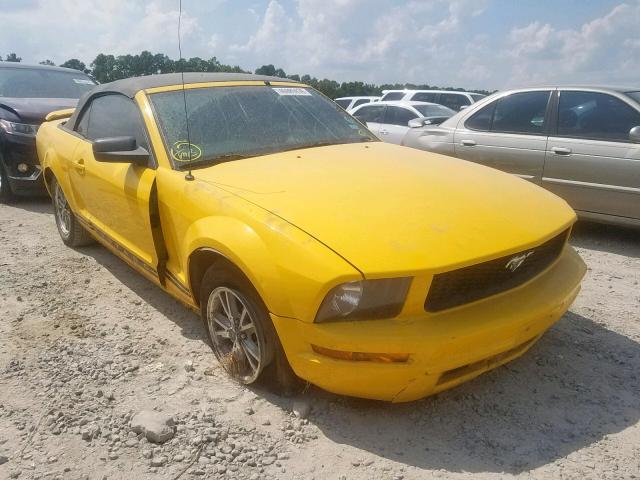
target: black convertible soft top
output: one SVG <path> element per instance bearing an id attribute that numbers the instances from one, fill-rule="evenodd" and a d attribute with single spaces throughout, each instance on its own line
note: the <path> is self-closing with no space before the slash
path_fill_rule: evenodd
<path id="1" fill-rule="evenodd" d="M 199 72 L 185 72 L 184 74 L 178 73 L 163 74 L 133 77 L 99 85 L 92 89 L 80 98 L 76 109 L 67 123 L 69 129 L 73 129 L 79 116 L 88 100 L 95 96 L 111 93 L 120 93 L 132 99 L 139 91 L 151 88 L 167 86 L 180 85 L 184 79 L 185 84 L 216 82 L 251 81 L 278 82 L 296 82 L 285 78 L 242 73 L 221 73 Z"/>

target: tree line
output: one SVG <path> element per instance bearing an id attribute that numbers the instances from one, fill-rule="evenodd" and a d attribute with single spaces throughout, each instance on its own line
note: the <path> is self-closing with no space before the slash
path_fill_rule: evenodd
<path id="1" fill-rule="evenodd" d="M 146 50 L 138 54 L 131 54 L 115 56 L 100 53 L 88 66 L 80 60 L 74 58 L 66 61 L 58 66 L 78 70 L 90 75 L 100 83 L 104 83 L 128 77 L 162 73 L 191 72 L 218 72 L 251 73 L 238 66 L 227 65 L 222 63 L 215 57 L 204 59 L 197 57 L 186 59 L 173 60 L 164 54 L 154 54 Z M 329 79 L 319 79 L 306 74 L 288 74 L 281 68 L 277 68 L 272 63 L 257 68 L 254 73 L 299 81 L 309 85 L 331 98 L 336 98 L 346 96 L 380 96 L 383 90 L 396 89 L 436 89 L 458 91 L 463 91 L 463 88 L 445 87 L 426 84 L 416 84 L 404 83 L 375 85 L 358 81 L 344 82 L 339 82 Z M 7 54 L 4 61 L 11 62 L 19 62 L 23 60 L 14 53 Z M 45 65 L 55 65 L 51 60 L 47 59 L 39 63 Z M 478 89 L 469 91 L 488 94 L 492 92 Z"/>

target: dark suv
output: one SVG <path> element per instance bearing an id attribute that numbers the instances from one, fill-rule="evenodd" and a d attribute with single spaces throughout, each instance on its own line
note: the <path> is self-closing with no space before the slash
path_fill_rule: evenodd
<path id="1" fill-rule="evenodd" d="M 94 86 L 96 82 L 82 72 L 64 68 L 39 65 L 28 65 L 0 61 L 0 201 L 7 201 L 14 195 L 44 193 L 44 185 L 35 148 L 35 136 L 39 126 L 44 120 L 47 114 L 55 110 L 75 107 L 80 96 Z"/>

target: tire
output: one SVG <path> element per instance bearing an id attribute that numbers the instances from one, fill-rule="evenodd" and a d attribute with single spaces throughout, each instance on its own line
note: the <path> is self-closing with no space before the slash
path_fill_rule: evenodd
<path id="1" fill-rule="evenodd" d="M 88 245 L 94 243 L 94 240 L 86 229 L 80 224 L 75 215 L 71 210 L 63 191 L 56 179 L 54 177 L 51 181 L 51 188 L 55 219 L 57 228 L 60 236 L 64 244 L 70 247 L 78 247 Z"/>
<path id="2" fill-rule="evenodd" d="M 302 384 L 289 365 L 267 309 L 252 285 L 237 268 L 227 264 L 211 266 L 203 277 L 200 297 L 201 315 L 213 352 L 223 368 L 232 378 L 242 384 L 247 385 L 263 382 L 274 388 L 278 393 L 289 394 L 294 393 Z M 235 320 L 232 328 L 228 313 L 230 309 Z"/>
<path id="3" fill-rule="evenodd" d="M 0 154 L 0 203 L 9 203 L 13 201 L 14 197 L 6 172 L 3 160 Z"/>

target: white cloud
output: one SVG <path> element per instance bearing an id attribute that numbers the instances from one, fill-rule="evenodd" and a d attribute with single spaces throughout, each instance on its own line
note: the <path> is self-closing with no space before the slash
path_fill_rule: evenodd
<path id="1" fill-rule="evenodd" d="M 474 0 L 436 0 L 428 2 L 417 0 L 399 2 L 392 6 L 385 2 L 366 0 L 296 0 L 294 10 L 287 11 L 279 0 L 270 0 L 255 32 L 247 41 L 230 46 L 231 52 L 244 52 L 255 64 L 274 63 L 288 71 L 309 73 L 322 77 L 355 79 L 376 82 L 391 80 L 390 75 L 395 73 L 395 81 L 401 80 L 423 82 L 432 77 L 433 62 L 444 61 L 451 54 L 445 42 L 460 32 L 471 18 L 482 12 L 486 2 Z"/>
<path id="2" fill-rule="evenodd" d="M 588 83 L 611 82 L 617 83 L 626 82 L 636 83 L 640 60 L 640 2 L 633 2 L 616 6 L 604 16 L 585 23 L 578 28 L 570 29 L 557 29 L 548 24 L 533 22 L 523 28 L 514 28 L 510 33 L 504 55 L 511 63 L 510 77 L 513 84 L 530 83 L 571 82 Z"/>
<path id="3" fill-rule="evenodd" d="M 176 1 L 152 0 L 144 3 L 125 0 L 110 0 L 106 2 L 83 2 L 71 0 L 48 1 L 37 0 L 27 9 L 4 9 L 0 11 L 0 45 L 5 45 L 20 55 L 26 50 L 30 56 L 25 61 L 35 62 L 47 58 L 58 63 L 73 57 L 89 62 L 100 52 L 116 54 L 137 53 L 144 49 L 177 56 L 177 29 L 178 13 Z M 183 13 L 182 24 L 183 39 L 199 32 L 198 20 L 187 13 Z"/>
<path id="4" fill-rule="evenodd" d="M 406 82 L 484 88 L 501 88 L 511 85 L 531 83 L 575 82 L 635 83 L 640 65 L 640 0 L 631 0 L 606 8 L 600 3 L 586 3 L 580 16 L 586 17 L 585 10 L 594 12 L 590 19 L 579 23 L 557 5 L 542 5 L 525 20 L 515 24 L 505 12 L 505 4 L 494 0 L 280 0 L 264 2 L 252 0 L 183 0 L 183 54 L 187 56 L 216 57 L 221 61 L 252 69 L 269 62 L 291 73 L 309 73 L 317 77 L 374 82 Z M 99 52 L 116 54 L 137 53 L 144 49 L 177 57 L 177 0 L 112 0 L 97 3 L 78 0 L 23 0 L 19 2 L 0 0 L 0 54 L 15 52 L 31 63 L 49 58 L 57 63 L 75 57 L 89 63 Z M 508 4 L 512 11 L 518 7 Z"/>

